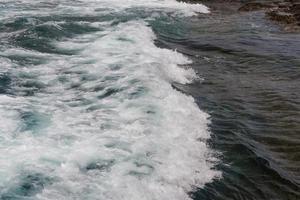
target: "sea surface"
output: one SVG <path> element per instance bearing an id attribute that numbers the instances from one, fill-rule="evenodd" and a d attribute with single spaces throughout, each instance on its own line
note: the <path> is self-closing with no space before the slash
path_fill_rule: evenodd
<path id="1" fill-rule="evenodd" d="M 202 4 L 191 4 L 169 0 L 1 0 L 0 4 L 0 200 L 188 200 L 270 200 L 300 200 L 300 34 L 284 32 L 280 26 L 267 20 L 262 12 L 246 13 L 215 13 Z"/>

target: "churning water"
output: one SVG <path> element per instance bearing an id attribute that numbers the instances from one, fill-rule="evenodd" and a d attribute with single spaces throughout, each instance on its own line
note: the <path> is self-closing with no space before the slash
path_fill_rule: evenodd
<path id="1" fill-rule="evenodd" d="M 216 153 L 207 146 L 206 140 L 210 138 L 208 115 L 200 110 L 192 97 L 181 92 L 174 88 L 173 83 L 187 84 L 201 79 L 189 66 L 191 60 L 176 51 L 157 47 L 154 43 L 156 36 L 153 31 L 153 27 L 164 29 L 171 28 L 175 31 L 180 19 L 199 13 L 207 13 L 208 9 L 200 4 L 192 5 L 171 0 L 86 0 L 80 1 L 66 0 L 46 1 L 24 0 L 1 0 L 0 5 L 0 64 L 0 195 L 1 199 L 73 199 L 97 199 L 126 200 L 191 199 L 188 193 L 221 176 L 219 171 L 213 170 Z"/>
<path id="2" fill-rule="evenodd" d="M 247 13 L 210 11 L 202 4 L 190 4 L 169 0 L 0 0 L 0 200 L 206 200 L 300 200 L 300 92 L 300 34 L 285 33 L 276 25 L 267 20 L 261 12 Z"/>

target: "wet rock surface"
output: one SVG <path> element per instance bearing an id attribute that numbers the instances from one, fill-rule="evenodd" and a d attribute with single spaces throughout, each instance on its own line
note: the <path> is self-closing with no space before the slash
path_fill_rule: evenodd
<path id="1" fill-rule="evenodd" d="M 257 1 L 245 3 L 244 5 L 239 8 L 239 11 L 248 11 L 265 10 L 267 15 L 270 19 L 281 23 L 287 25 L 286 28 L 291 29 L 291 28 L 295 29 L 299 29 L 300 23 L 300 1 L 298 0 L 280 0 L 276 1 Z"/>
<path id="2" fill-rule="evenodd" d="M 263 2 L 259 1 L 261 2 L 251 2 L 243 4 L 239 9 L 239 11 L 256 11 L 258 10 L 271 8 L 275 7 L 275 4 L 271 2 Z"/>
<path id="3" fill-rule="evenodd" d="M 300 0 L 202 0 L 201 2 L 210 7 L 212 12 L 212 13 L 217 12 L 227 13 L 240 12 L 246 12 L 261 11 L 265 12 L 267 18 L 273 21 L 277 22 L 282 25 L 285 30 L 290 31 L 300 31 Z M 199 0 L 189 0 L 189 2 L 199 2 Z"/>

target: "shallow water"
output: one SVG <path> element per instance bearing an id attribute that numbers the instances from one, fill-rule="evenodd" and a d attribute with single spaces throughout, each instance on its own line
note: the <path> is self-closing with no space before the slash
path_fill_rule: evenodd
<path id="1" fill-rule="evenodd" d="M 164 35 L 160 36 L 159 45 L 175 49 L 193 59 L 192 67 L 204 80 L 187 85 L 175 84 L 177 89 L 193 96 L 200 107 L 212 117 L 210 127 L 212 134 L 209 145 L 222 154 L 218 157 L 221 161 L 217 167 L 222 173 L 222 178 L 205 185 L 205 187 L 192 194 L 195 199 L 289 199 L 294 200 L 300 198 L 300 128 L 299 124 L 300 114 L 300 97 L 299 93 L 300 77 L 300 35 L 296 33 L 287 33 L 282 31 L 282 27 L 267 20 L 262 12 L 228 14 L 220 12 L 208 16 L 202 15 L 194 18 L 186 23 L 190 32 L 180 39 L 168 38 Z"/>
<path id="2" fill-rule="evenodd" d="M 208 14 L 207 8 L 200 4 L 191 5 L 170 0 L 159 1 L 155 0 L 146 1 L 130 0 L 124 2 L 103 0 L 65 1 L 4 0 L 0 4 L 0 64 L 0 150 L 0 199 L 203 199 L 299 199 L 299 168 L 299 129 L 300 101 L 298 89 L 300 74 L 300 37 L 296 34 L 288 34 L 281 31 L 280 27 L 265 20 L 262 13 L 238 14 Z"/>

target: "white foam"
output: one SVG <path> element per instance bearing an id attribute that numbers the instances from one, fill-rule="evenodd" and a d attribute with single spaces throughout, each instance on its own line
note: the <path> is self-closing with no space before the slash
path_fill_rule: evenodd
<path id="1" fill-rule="evenodd" d="M 208 7 L 207 7 L 202 4 L 190 4 L 183 2 L 179 2 L 175 0 L 154 0 L 150 1 L 144 0 L 145 1 L 137 0 L 125 0 L 121 2 L 118 0 L 85 0 L 85 2 L 87 1 L 93 3 L 96 7 L 100 3 L 103 8 L 109 8 L 120 11 L 123 10 L 130 8 L 137 8 L 158 9 L 163 9 L 165 12 L 169 10 L 170 11 L 178 11 L 188 16 L 194 15 L 197 13 L 209 13 L 209 11 Z"/>
<path id="2" fill-rule="evenodd" d="M 141 8 L 147 11 L 159 11 L 173 13 L 182 14 L 186 16 L 190 16 L 194 15 L 198 13 L 209 13 L 209 8 L 204 5 L 199 3 L 191 4 L 174 0 L 109 0 L 83 0 L 79 1 L 57 0 L 47 1 L 23 0 L 19 0 L 17 4 L 14 0 L 2 0 L 2 3 L 5 3 L 9 5 L 12 4 L 17 7 L 22 8 L 22 7 L 29 8 L 39 7 L 39 10 L 33 9 L 34 10 L 28 9 L 17 9 L 15 10 L 3 9 L 0 15 L 0 18 L 6 19 L 12 19 L 19 16 L 28 16 L 32 15 L 37 16 L 47 16 L 50 14 L 52 15 L 64 13 L 65 14 L 74 14 L 78 13 L 78 15 L 88 14 L 88 15 L 101 13 L 101 14 L 113 12 L 128 12 L 128 9 L 134 9 Z"/>
<path id="3" fill-rule="evenodd" d="M 192 98 L 172 88 L 171 83 L 176 82 L 183 84 L 192 82 L 197 77 L 194 71 L 186 66 L 192 62 L 178 52 L 154 46 L 155 35 L 149 26 L 143 21 L 132 21 L 115 26 L 105 23 L 101 24 L 104 31 L 78 37 L 68 41 L 56 43 L 57 47 L 61 49 L 80 50 L 79 54 L 70 56 L 54 55 L 26 51 L 21 49 L 4 51 L 2 55 L 34 55 L 46 59 L 46 63 L 40 65 L 19 67 L 11 63 L 11 68 L 4 68 L 15 74 L 24 72 L 34 75 L 34 80 L 43 83 L 46 87 L 32 96 L 22 97 L 11 97 L 0 95 L 0 112 L 5 114 L 1 115 L 0 120 L 4 122 L 0 126 L 1 137 L 0 174 L 0 188 L 3 194 L 17 184 L 23 173 L 39 173 L 50 178 L 50 183 L 45 183 L 44 188 L 35 195 L 33 199 L 70 199 L 151 200 L 170 199 L 175 200 L 190 199 L 187 193 L 195 187 L 199 187 L 219 176 L 219 172 L 213 170 L 213 154 L 204 141 L 210 137 L 208 115 L 200 110 Z M 145 1 L 129 0 L 118 6 L 122 7 L 143 6 L 151 9 L 155 7 L 177 9 L 181 9 L 191 12 L 190 6 L 170 0 L 160 1 Z M 26 112 L 36 113 L 48 120 L 46 125 L 35 130 L 34 126 L 25 130 L 21 128 L 28 123 L 21 114 Z M 110 1 L 112 7 L 117 7 L 117 1 Z M 105 5 L 106 1 L 97 1 L 101 6 Z M 13 85 L 11 87 L 20 90 L 19 86 Z"/>

